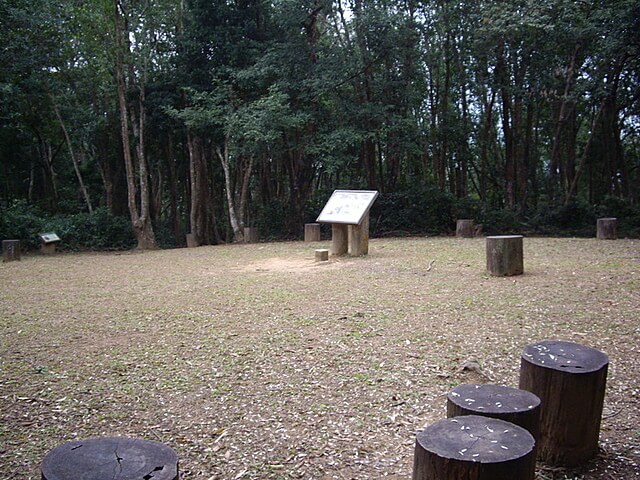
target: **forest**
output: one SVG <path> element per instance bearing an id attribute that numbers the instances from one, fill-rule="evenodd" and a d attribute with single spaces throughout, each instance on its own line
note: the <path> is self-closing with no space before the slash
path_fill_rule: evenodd
<path id="1" fill-rule="evenodd" d="M 0 0 L 0 236 L 33 242 L 38 230 L 55 229 L 68 245 L 83 248 L 152 248 L 184 245 L 188 233 L 201 245 L 241 241 L 244 226 L 257 226 L 263 239 L 299 238 L 304 223 L 313 221 L 334 188 L 379 190 L 380 196 L 371 215 L 372 235 L 448 233 L 457 218 L 473 218 L 489 232 L 516 230 L 541 234 L 591 234 L 598 216 L 617 216 L 626 235 L 640 236 L 640 3 L 636 0 L 89 0 Z"/>

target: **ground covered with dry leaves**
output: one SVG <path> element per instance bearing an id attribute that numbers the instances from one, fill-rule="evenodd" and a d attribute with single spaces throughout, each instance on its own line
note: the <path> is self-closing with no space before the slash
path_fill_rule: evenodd
<path id="1" fill-rule="evenodd" d="M 521 351 L 532 342 L 557 339 L 575 341 L 607 352 L 610 363 L 598 458 L 576 471 L 538 467 L 537 479 L 640 479 L 640 365 L 640 240 L 620 240 L 525 238 L 525 275 L 509 278 L 490 278 L 485 272 L 484 239 L 430 238 L 371 239 L 369 256 L 314 263 L 314 248 L 328 248 L 328 242 L 308 244 L 301 242 L 216 246 L 148 252 L 60 254 L 49 258 L 34 254 L 0 266 L 0 479 L 39 479 L 39 464 L 48 451 L 63 442 L 94 436 L 131 436 L 161 441 L 178 451 L 182 479 L 410 479 L 416 431 L 446 416 L 446 392 L 462 383 L 493 382 L 517 387 Z M 465 362 L 477 363 L 481 369 L 463 370 Z"/>

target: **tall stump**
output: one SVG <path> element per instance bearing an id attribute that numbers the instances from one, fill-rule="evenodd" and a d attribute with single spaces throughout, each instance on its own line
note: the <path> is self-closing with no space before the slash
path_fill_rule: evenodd
<path id="1" fill-rule="evenodd" d="M 523 235 L 507 235 L 505 236 L 492 236 L 486 237 L 486 253 L 487 271 L 493 276 L 508 276 L 519 275 L 523 273 Z"/>
<path id="2" fill-rule="evenodd" d="M 349 232 L 347 224 L 338 224 L 334 223 L 332 226 L 332 239 L 330 251 L 331 255 L 339 256 L 344 255 L 348 252 L 348 242 Z"/>
<path id="3" fill-rule="evenodd" d="M 537 457 L 549 465 L 572 467 L 577 466 L 591 459 L 597 454 L 599 433 L 606 386 L 606 380 L 609 360 L 606 354 L 598 350 L 575 343 L 563 341 L 545 341 L 525 347 L 521 359 L 519 388 L 535 393 L 541 400 L 542 405 L 540 420 L 540 438 Z"/>
<path id="4" fill-rule="evenodd" d="M 105 437 L 73 441 L 57 447 L 47 454 L 42 464 L 41 471 L 41 480 L 108 480 L 112 479 L 123 480 L 178 480 L 178 458 L 174 450 L 159 442 L 121 437 Z"/>
<path id="5" fill-rule="evenodd" d="M 195 234 L 190 233 L 185 235 L 187 248 L 194 248 L 199 246 L 199 243 L 197 238 Z"/>
<path id="6" fill-rule="evenodd" d="M 304 229 L 304 242 L 315 242 L 320 241 L 321 237 L 321 228 L 320 224 L 316 223 L 306 223 Z"/>
<path id="7" fill-rule="evenodd" d="M 470 238 L 474 237 L 475 232 L 475 228 L 474 221 L 469 219 L 458 219 L 456 222 L 456 237 Z"/>
<path id="8" fill-rule="evenodd" d="M 521 427 L 502 420 L 472 415 L 441 420 L 428 427 L 417 435 L 414 455 L 413 480 L 533 480 L 535 472 L 535 441 L 531 434 Z"/>
<path id="9" fill-rule="evenodd" d="M 258 231 L 257 227 L 245 227 L 244 230 L 244 242 L 247 243 L 257 243 L 258 241 Z"/>
<path id="10" fill-rule="evenodd" d="M 597 221 L 597 239 L 610 239 L 614 240 L 617 239 L 617 218 L 598 218 Z"/>
<path id="11" fill-rule="evenodd" d="M 21 259 L 20 240 L 3 240 L 2 243 L 3 258 L 3 262 L 20 261 Z"/>
<path id="12" fill-rule="evenodd" d="M 468 415 L 479 415 L 507 421 L 526 429 L 535 439 L 539 439 L 540 399 L 534 394 L 528 391 L 518 389 L 500 385 L 486 384 L 464 384 L 458 386 L 449 392 L 447 398 L 447 418 Z"/>

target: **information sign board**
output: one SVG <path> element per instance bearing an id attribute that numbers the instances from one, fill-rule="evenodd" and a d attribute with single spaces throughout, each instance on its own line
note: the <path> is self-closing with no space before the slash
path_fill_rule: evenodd
<path id="1" fill-rule="evenodd" d="M 319 223 L 335 223 L 355 225 L 360 224 L 368 212 L 378 195 L 378 191 L 352 190 L 335 190 L 327 202 L 316 221 Z"/>
<path id="2" fill-rule="evenodd" d="M 39 234 L 40 237 L 42 241 L 46 244 L 55 242 L 59 242 L 60 240 L 56 233 L 52 232 L 48 232 L 50 233 L 43 233 Z"/>

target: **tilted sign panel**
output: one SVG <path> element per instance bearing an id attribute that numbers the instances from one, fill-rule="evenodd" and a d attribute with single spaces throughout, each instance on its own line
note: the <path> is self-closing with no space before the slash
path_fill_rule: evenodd
<path id="1" fill-rule="evenodd" d="M 355 225 L 360 224 L 371 207 L 378 195 L 378 191 L 339 190 L 335 190 L 318 217 L 316 221 L 320 223 L 338 223 Z"/>

